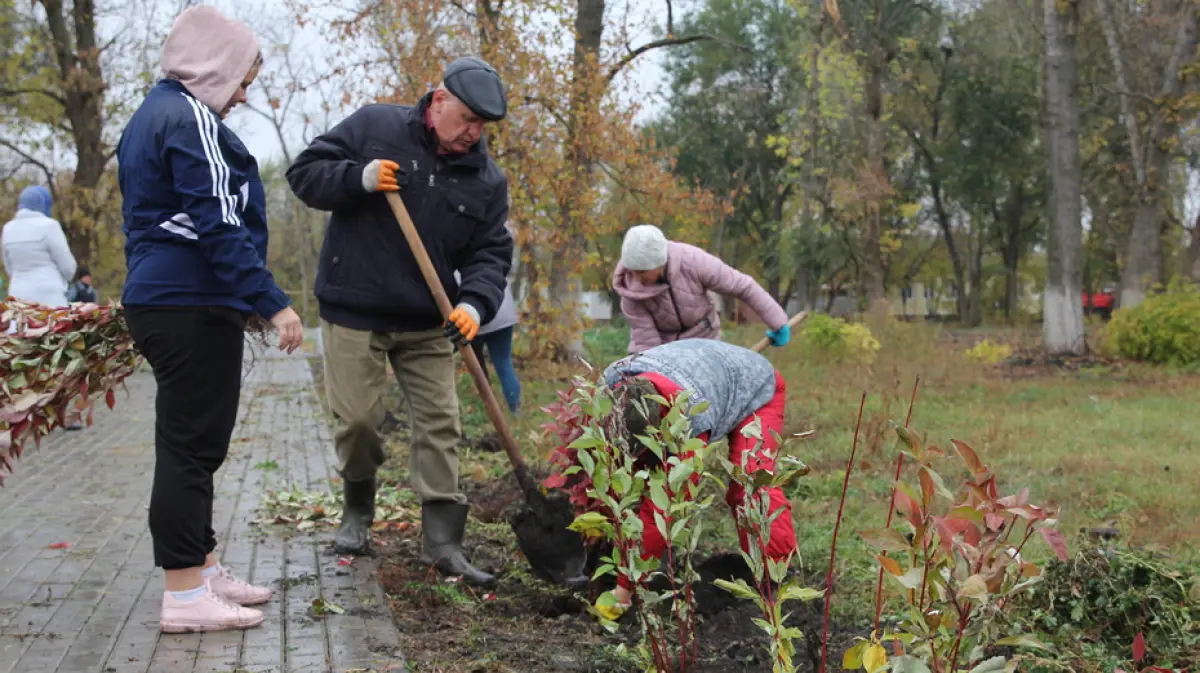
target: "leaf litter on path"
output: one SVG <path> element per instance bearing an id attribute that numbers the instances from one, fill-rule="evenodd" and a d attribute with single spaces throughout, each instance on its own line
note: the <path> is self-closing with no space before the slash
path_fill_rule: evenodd
<path id="1" fill-rule="evenodd" d="M 342 506 L 341 494 L 323 490 L 269 490 L 264 494 L 259 509 L 263 516 L 251 522 L 256 525 L 286 525 L 300 531 L 307 531 L 322 527 L 338 526 L 341 522 Z M 395 529 L 403 532 L 420 521 L 419 504 L 411 491 L 390 486 L 381 486 L 376 495 L 376 514 L 373 530 Z"/>

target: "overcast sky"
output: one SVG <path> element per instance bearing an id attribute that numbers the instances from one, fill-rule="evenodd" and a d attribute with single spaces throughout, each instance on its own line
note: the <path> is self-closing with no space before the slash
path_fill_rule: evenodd
<path id="1" fill-rule="evenodd" d="M 281 155 L 280 143 L 271 124 L 253 111 L 243 108 L 234 111 L 226 122 L 237 131 L 252 153 L 263 163 Z M 662 66 L 665 50 L 656 50 L 640 55 L 628 72 L 634 86 L 642 92 L 655 90 L 663 75 Z M 626 1 L 631 16 L 658 17 L 665 15 L 666 0 L 610 0 L 608 9 L 610 17 L 617 19 L 626 12 Z M 332 53 L 335 44 L 310 30 L 302 33 L 290 47 L 295 50 L 317 50 L 321 53 Z M 654 117 L 661 109 L 664 103 L 659 97 L 643 98 L 639 120 L 644 121 Z M 245 10 L 248 5 L 232 0 L 209 0 L 208 4 L 213 4 L 225 11 L 237 14 Z M 285 15 L 286 7 L 284 0 L 262 0 L 265 11 Z M 644 32 L 635 36 L 635 45 L 654 37 L 648 32 L 652 23 L 635 21 L 634 25 L 644 25 Z M 296 139 L 289 144 L 298 145 L 299 128 L 291 128 L 289 135 Z M 685 9 L 675 0 L 676 18 Z M 256 93 L 261 101 L 261 90 L 251 92 L 251 101 L 254 102 Z M 270 69 L 272 65 L 269 59 L 264 67 Z M 162 0 L 169 3 L 175 0 Z"/>

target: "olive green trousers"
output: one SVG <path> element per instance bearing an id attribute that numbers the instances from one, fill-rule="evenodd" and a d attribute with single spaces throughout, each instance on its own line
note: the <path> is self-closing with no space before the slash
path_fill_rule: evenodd
<path id="1" fill-rule="evenodd" d="M 458 469 L 461 432 L 452 345 L 439 328 L 431 331 L 383 333 L 350 329 L 322 321 L 323 358 L 326 395 L 336 422 L 334 437 L 338 462 L 338 471 L 344 480 L 360 481 L 372 478 L 387 457 L 381 429 L 386 414 L 383 399 L 388 389 L 387 364 L 389 360 L 405 399 L 411 423 L 410 483 L 422 502 L 441 501 L 467 502 L 459 488 Z"/>

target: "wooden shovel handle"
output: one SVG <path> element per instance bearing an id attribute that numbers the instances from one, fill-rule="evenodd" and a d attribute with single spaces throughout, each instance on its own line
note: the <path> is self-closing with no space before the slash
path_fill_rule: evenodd
<path id="1" fill-rule="evenodd" d="M 513 435 L 490 385 L 472 348 L 468 346 L 459 350 L 484 402 L 487 414 L 501 437 L 504 450 L 513 466 L 515 475 L 523 490 L 528 491 L 534 487 Z M 400 196 L 394 192 L 386 192 L 385 196 L 399 224 L 429 288 L 444 319 L 448 320 L 453 308 L 423 243 Z"/>
<path id="2" fill-rule="evenodd" d="M 800 324 L 807 316 L 807 312 L 801 311 L 790 319 L 787 324 L 793 328 Z M 763 338 L 751 348 L 754 352 L 759 353 L 765 349 L 770 343 L 770 338 Z"/>

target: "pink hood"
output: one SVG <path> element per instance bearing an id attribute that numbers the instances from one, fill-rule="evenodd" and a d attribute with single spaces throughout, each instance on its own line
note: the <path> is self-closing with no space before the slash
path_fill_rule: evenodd
<path id="1" fill-rule="evenodd" d="M 211 5 L 197 5 L 184 10 L 176 19 L 164 45 L 160 59 L 161 68 L 167 77 L 179 80 L 190 94 L 218 114 L 223 111 L 254 64 L 261 49 L 251 29 L 243 23 L 226 17 Z"/>
<path id="2" fill-rule="evenodd" d="M 626 269 L 623 263 L 619 262 L 613 277 L 614 291 L 623 298 L 635 301 L 642 301 L 656 297 L 668 291 L 668 286 L 664 283 L 654 283 L 650 285 L 645 285 L 631 272 Z M 671 278 L 674 272 L 678 271 L 677 263 L 669 254 L 668 259 L 666 273 L 667 278 Z M 669 251 L 671 243 L 667 244 Z"/>

